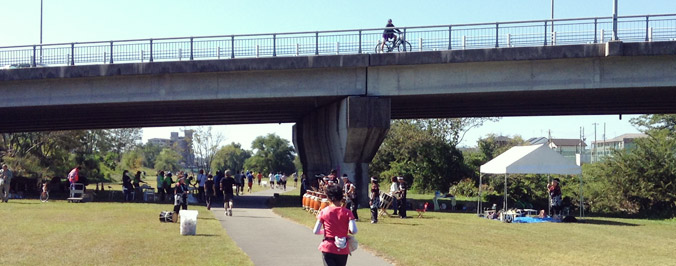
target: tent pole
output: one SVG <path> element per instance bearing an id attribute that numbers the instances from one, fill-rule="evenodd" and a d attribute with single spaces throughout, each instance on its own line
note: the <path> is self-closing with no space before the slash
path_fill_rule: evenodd
<path id="1" fill-rule="evenodd" d="M 551 183 L 551 177 L 548 173 L 547 191 L 549 201 L 547 202 L 548 206 L 548 212 L 547 214 L 551 216 L 551 194 L 549 192 L 549 186 Z"/>
<path id="2" fill-rule="evenodd" d="M 582 174 L 579 175 L 580 183 L 580 218 L 584 218 L 584 204 L 583 187 L 583 181 Z"/>
<path id="3" fill-rule="evenodd" d="M 503 211 L 507 211 L 507 178 L 508 174 L 506 172 L 505 177 L 504 192 L 504 196 Z"/>
<path id="4" fill-rule="evenodd" d="M 482 173 L 480 173 L 479 187 L 478 190 L 479 194 L 477 202 L 477 215 L 479 216 L 481 212 L 482 208 L 481 195 L 482 197 L 482 187 L 481 189 L 482 181 Z"/>

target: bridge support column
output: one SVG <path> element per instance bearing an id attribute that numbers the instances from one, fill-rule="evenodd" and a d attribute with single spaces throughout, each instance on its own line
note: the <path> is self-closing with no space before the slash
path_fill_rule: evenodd
<path id="1" fill-rule="evenodd" d="M 293 138 L 295 146 L 308 178 L 312 180 L 316 174 L 322 173 L 327 174 L 332 169 L 338 170 L 339 176 L 346 173 L 359 190 L 359 199 L 362 208 L 368 204 L 369 177 L 368 172 L 368 165 L 372 160 L 390 128 L 391 103 L 389 98 L 351 96 L 340 101 L 319 108 L 307 115 L 293 127 Z"/>

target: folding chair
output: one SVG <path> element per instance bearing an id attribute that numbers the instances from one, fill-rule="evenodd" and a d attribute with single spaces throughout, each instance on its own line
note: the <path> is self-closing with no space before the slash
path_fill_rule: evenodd
<path id="1" fill-rule="evenodd" d="M 428 208 L 429 202 L 425 202 L 424 207 L 423 205 L 423 209 L 416 209 L 416 210 L 418 214 L 417 218 L 423 218 L 423 214 L 425 213 Z"/>

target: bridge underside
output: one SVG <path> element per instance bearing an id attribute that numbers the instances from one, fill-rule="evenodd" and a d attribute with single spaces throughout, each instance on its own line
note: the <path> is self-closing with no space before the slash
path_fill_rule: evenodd
<path id="1" fill-rule="evenodd" d="M 129 103 L 73 105 L 65 106 L 36 106 L 8 108 L 0 108 L 0 116 L 4 122 L 0 132 L 48 131 L 55 130 L 171 126 L 272 123 L 295 123 L 317 108 L 342 100 L 345 97 L 332 97 L 258 99 L 215 100 Z M 511 116 L 602 115 L 617 114 L 637 114 L 676 113 L 676 104 L 672 103 L 676 96 L 676 87 L 660 87 L 658 88 L 628 88 L 546 91 L 533 91 L 489 93 L 471 93 L 448 95 L 439 95 L 395 96 L 391 97 L 391 119 Z"/>

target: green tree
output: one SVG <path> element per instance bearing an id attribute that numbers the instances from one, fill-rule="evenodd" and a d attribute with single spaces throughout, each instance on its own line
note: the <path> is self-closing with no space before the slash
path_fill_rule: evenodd
<path id="1" fill-rule="evenodd" d="M 228 169 L 236 172 L 240 172 L 244 169 L 245 161 L 251 156 L 249 152 L 241 148 L 241 144 L 232 142 L 234 143 L 226 145 L 216 152 L 211 163 L 211 168 L 213 172 L 220 171 L 224 171 Z"/>
<path id="2" fill-rule="evenodd" d="M 141 147 L 144 158 L 143 162 L 145 167 L 152 168 L 154 168 L 155 163 L 156 159 L 159 155 L 163 148 L 159 145 L 150 143 L 147 143 Z"/>
<path id="3" fill-rule="evenodd" d="M 174 150 L 169 148 L 164 148 L 157 157 L 155 163 L 155 169 L 159 171 L 159 170 L 170 171 L 177 171 L 181 168 L 179 163 L 181 159 L 181 155 Z"/>
<path id="4" fill-rule="evenodd" d="M 252 143 L 252 148 L 257 152 L 252 156 L 250 165 L 254 168 L 256 168 L 266 172 L 273 171 L 280 171 L 287 174 L 297 172 L 293 162 L 295 156 L 294 151 L 295 151 L 288 141 L 274 134 L 269 134 L 266 136 L 258 136 Z"/>
<path id="5" fill-rule="evenodd" d="M 137 150 L 132 150 L 125 152 L 122 156 L 121 160 L 120 165 L 123 169 L 130 170 L 136 170 L 141 168 L 144 164 L 144 157 L 141 150 L 139 149 L 135 149 Z"/>
<path id="6" fill-rule="evenodd" d="M 383 178 L 388 178 L 392 176 L 402 175 L 413 184 L 413 188 L 421 192 L 429 192 L 435 190 L 448 191 L 452 182 L 458 181 L 464 176 L 466 171 L 463 165 L 463 155 L 447 141 L 444 134 L 435 133 L 436 129 L 418 121 L 406 120 L 398 120 L 393 122 L 389 132 L 370 166 L 371 175 L 379 175 Z"/>

